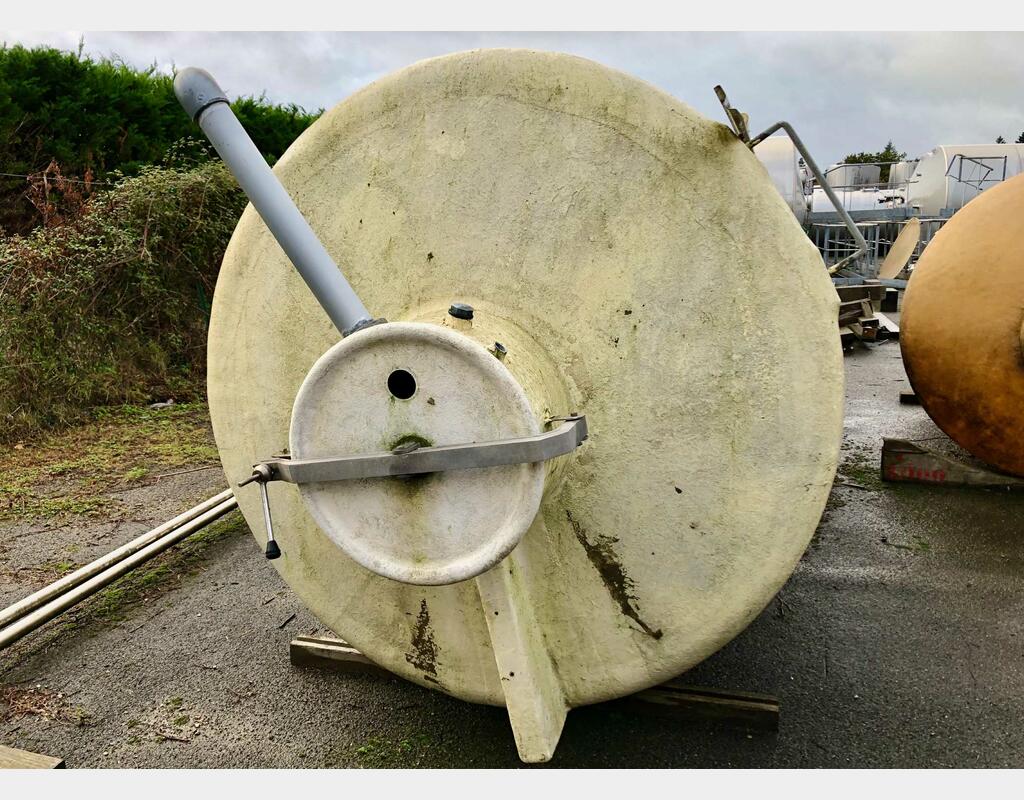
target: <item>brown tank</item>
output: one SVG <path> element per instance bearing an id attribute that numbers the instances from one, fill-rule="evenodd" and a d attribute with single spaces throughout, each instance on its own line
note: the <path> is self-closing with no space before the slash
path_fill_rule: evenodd
<path id="1" fill-rule="evenodd" d="M 923 407 L 940 428 L 963 448 L 995 467 L 1024 477 L 1024 357 L 1022 351 L 1024 312 L 1024 242 L 1020 241 L 1024 222 L 1024 174 L 988 190 L 969 203 L 934 237 L 915 269 L 905 295 L 901 323 L 902 356 L 911 383 Z"/>

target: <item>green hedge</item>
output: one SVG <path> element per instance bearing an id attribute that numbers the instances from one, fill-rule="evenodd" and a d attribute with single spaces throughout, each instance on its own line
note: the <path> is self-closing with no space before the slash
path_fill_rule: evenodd
<path id="1" fill-rule="evenodd" d="M 64 222 L 0 240 L 0 439 L 10 441 L 49 426 L 67 424 L 86 417 L 94 406 L 149 402 L 173 396 L 182 401 L 202 395 L 209 302 L 223 253 L 246 200 L 231 175 L 219 161 L 206 161 L 191 167 L 142 167 L 138 176 L 122 179 L 114 188 L 93 197 L 79 213 Z"/>
<path id="2" fill-rule="evenodd" d="M 38 173 L 55 160 L 64 175 L 83 177 L 89 170 L 97 181 L 137 174 L 145 165 L 161 163 L 170 147 L 182 139 L 200 134 L 173 96 L 173 79 L 152 69 L 138 71 L 126 65 L 44 47 L 29 49 L 19 46 L 0 46 L 0 172 L 24 175 Z M 294 105 L 276 106 L 252 97 L 239 99 L 231 105 L 268 161 L 273 164 L 294 140 L 317 117 Z M 24 195 L 27 187 L 25 179 L 0 176 L 0 232 L 27 232 L 39 222 L 38 214 Z"/>

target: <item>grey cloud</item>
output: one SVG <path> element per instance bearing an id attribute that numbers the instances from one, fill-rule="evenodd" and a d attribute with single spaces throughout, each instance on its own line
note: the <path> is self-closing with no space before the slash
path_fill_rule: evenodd
<path id="1" fill-rule="evenodd" d="M 1024 100 L 1019 90 L 1024 78 L 1024 35 L 1017 33 L 540 33 L 283 33 L 94 32 L 85 34 L 85 51 L 95 56 L 116 56 L 137 67 L 153 64 L 167 73 L 175 66 L 202 65 L 215 74 L 230 94 L 264 94 L 274 102 L 294 102 L 308 108 L 328 107 L 382 75 L 420 59 L 471 48 L 512 46 L 572 52 L 646 79 L 710 117 L 723 119 L 711 88 L 723 83 L 735 105 L 750 114 L 752 128 L 761 129 L 781 118 L 792 121 L 822 163 L 830 163 L 848 152 L 879 149 L 888 139 L 915 156 L 938 144 L 991 142 L 1000 134 L 1011 141 L 1024 130 Z M 7 43 L 48 44 L 74 50 L 81 34 L 12 32 L 0 35 Z"/>

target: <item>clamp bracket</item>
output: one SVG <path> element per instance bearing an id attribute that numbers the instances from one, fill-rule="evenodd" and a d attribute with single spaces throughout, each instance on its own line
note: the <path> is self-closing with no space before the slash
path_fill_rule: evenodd
<path id="1" fill-rule="evenodd" d="M 484 468 L 545 461 L 572 452 L 589 436 L 585 416 L 560 418 L 562 424 L 553 430 L 531 436 L 485 442 L 426 447 L 409 450 L 407 445 L 390 452 L 312 459 L 273 458 L 255 465 L 251 476 L 240 482 L 239 486 L 252 482 L 281 481 L 298 484 L 386 477 L 395 477 L 455 470 Z"/>

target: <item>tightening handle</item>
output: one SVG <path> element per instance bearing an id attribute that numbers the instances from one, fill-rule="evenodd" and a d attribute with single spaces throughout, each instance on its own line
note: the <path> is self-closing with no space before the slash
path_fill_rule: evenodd
<path id="1" fill-rule="evenodd" d="M 268 560 L 272 560 L 281 557 L 281 551 L 275 539 L 274 533 L 267 486 L 267 481 L 272 479 L 271 469 L 261 464 L 254 467 L 252 475 L 238 483 L 238 488 L 253 482 L 258 482 L 262 504 L 267 540 L 265 555 Z"/>
<path id="2" fill-rule="evenodd" d="M 267 486 L 265 481 L 259 481 L 259 485 L 266 529 L 268 538 L 265 553 L 267 559 L 272 560 L 280 557 L 281 551 L 274 537 Z"/>

